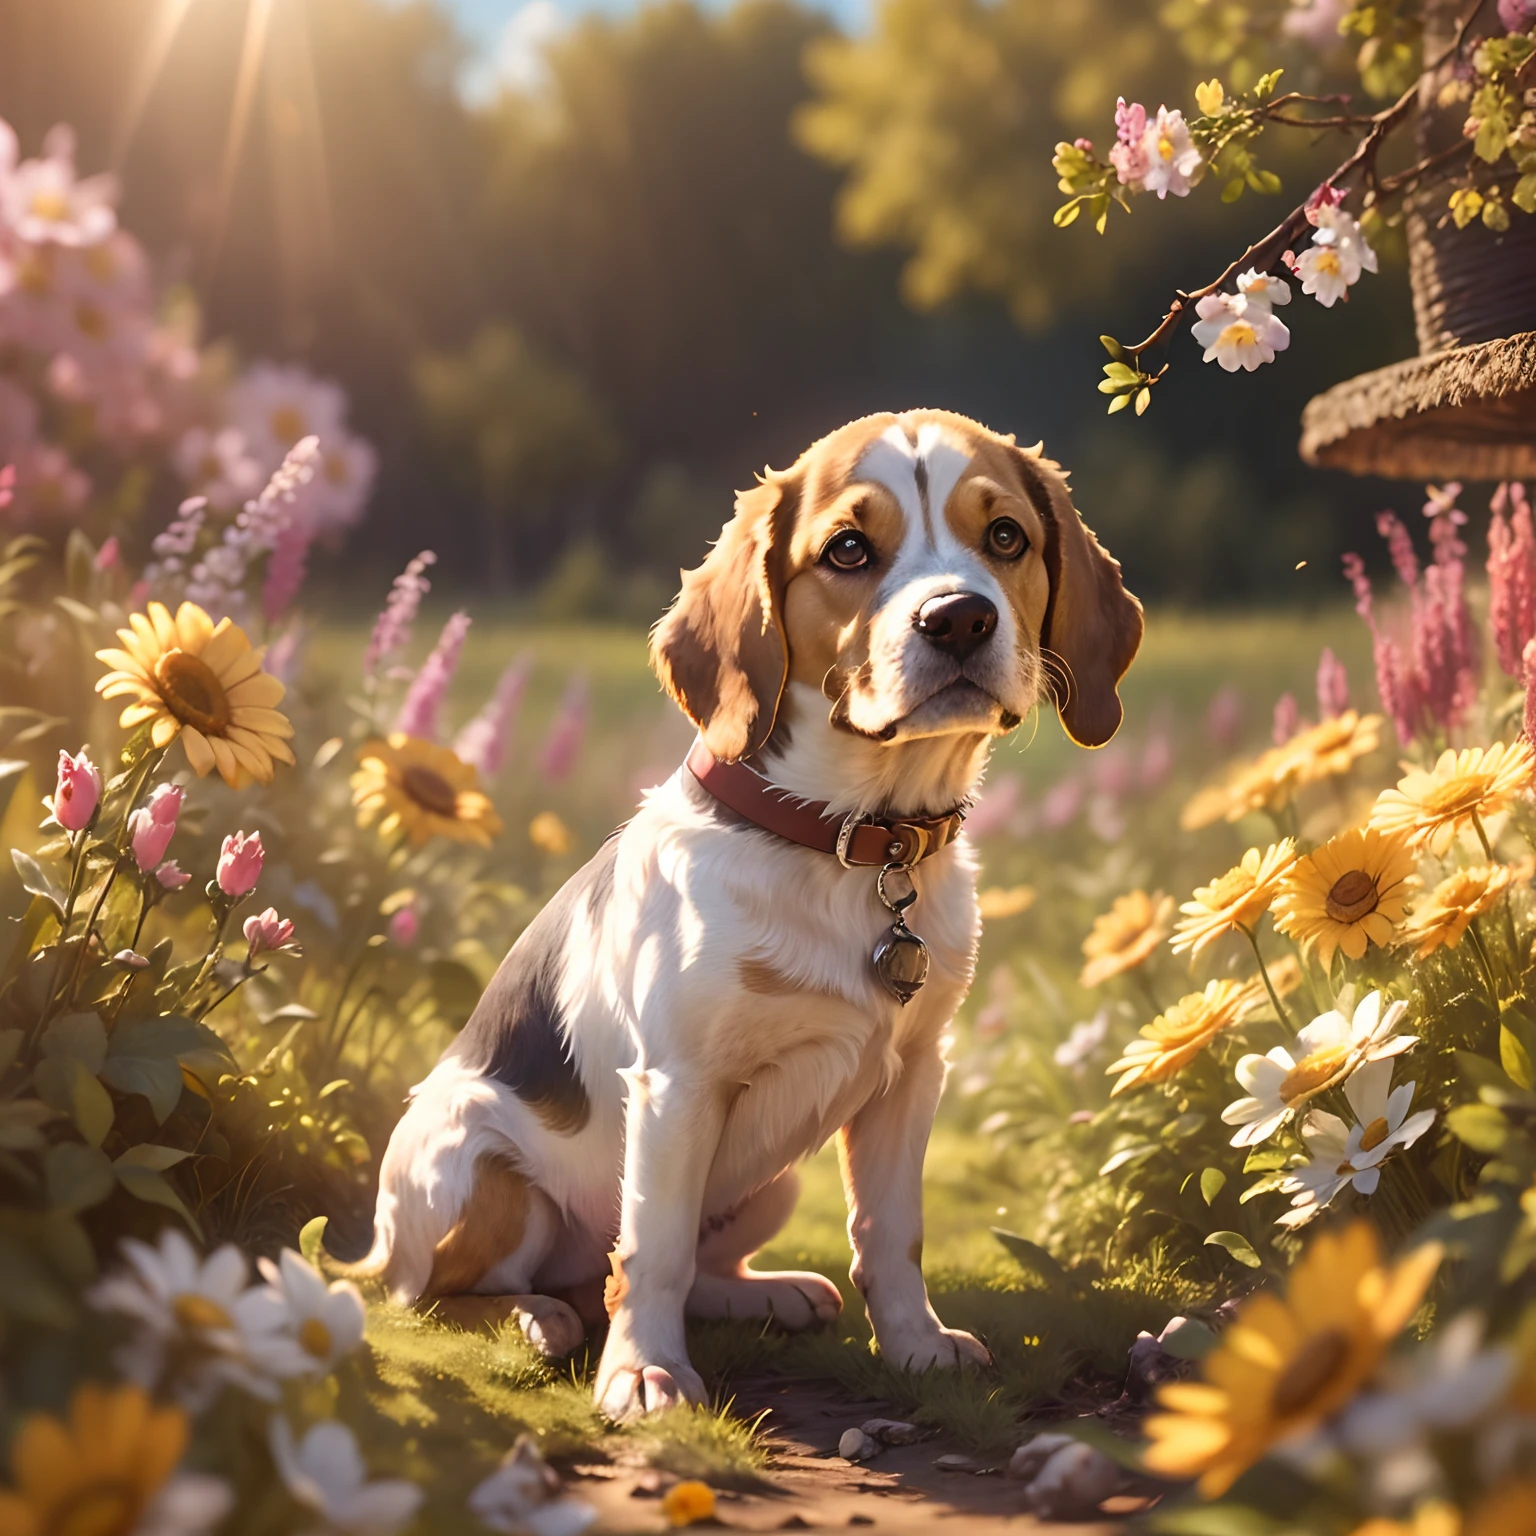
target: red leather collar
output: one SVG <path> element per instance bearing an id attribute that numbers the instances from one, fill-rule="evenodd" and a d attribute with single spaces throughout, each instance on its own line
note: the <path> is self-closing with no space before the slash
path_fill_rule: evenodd
<path id="1" fill-rule="evenodd" d="M 837 856 L 845 866 L 915 865 L 953 842 L 962 830 L 965 813 L 961 808 L 941 817 L 928 818 L 836 816 L 824 802 L 806 802 L 793 798 L 743 763 L 726 763 L 716 759 L 700 739 L 689 753 L 687 767 L 704 789 L 723 805 L 766 831 L 806 847 Z"/>

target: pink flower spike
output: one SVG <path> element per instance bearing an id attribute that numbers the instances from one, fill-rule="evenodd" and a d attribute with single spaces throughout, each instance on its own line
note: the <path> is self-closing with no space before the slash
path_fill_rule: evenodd
<path id="1" fill-rule="evenodd" d="M 103 544 L 94 557 L 93 566 L 101 572 L 117 568 L 121 560 L 119 538 L 112 534 Z"/>
<path id="2" fill-rule="evenodd" d="M 75 757 L 60 749 L 57 783 L 52 806 L 53 816 L 67 832 L 79 832 L 90 824 L 100 801 L 102 782 L 100 774 L 83 750 Z"/>
<path id="3" fill-rule="evenodd" d="M 414 905 L 408 905 L 398 909 L 391 915 L 388 925 L 388 933 L 391 940 L 402 947 L 408 948 L 414 945 L 419 935 L 420 923 L 418 911 Z"/>
<path id="4" fill-rule="evenodd" d="M 192 878 L 190 874 L 180 868 L 177 860 L 172 859 L 161 864 L 155 872 L 156 879 L 165 890 L 178 890 L 187 885 Z"/>
<path id="5" fill-rule="evenodd" d="M 452 614 L 443 627 L 436 645 L 411 684 L 393 726 L 394 731 L 430 741 L 438 740 L 442 707 L 457 667 L 471 621 L 467 613 L 461 611 Z"/>
<path id="6" fill-rule="evenodd" d="M 172 784 L 161 784 L 155 789 L 146 804 L 133 812 L 128 824 L 131 845 L 138 869 L 145 874 L 157 870 L 164 861 L 166 851 L 175 832 L 183 797 L 182 788 Z"/>
<path id="7" fill-rule="evenodd" d="M 4 509 L 10 505 L 14 498 L 14 490 L 16 482 L 16 469 L 13 463 L 0 466 L 0 510 Z"/>
<path id="8" fill-rule="evenodd" d="M 238 832 L 226 837 L 223 842 L 216 872 L 217 886 L 225 896 L 232 898 L 243 897 L 253 890 L 260 877 L 264 861 L 264 852 L 259 831 L 248 834 Z"/>
<path id="9" fill-rule="evenodd" d="M 1282 746 L 1296 734 L 1300 726 L 1300 715 L 1299 706 L 1294 694 L 1288 692 L 1280 697 L 1275 706 L 1273 718 L 1272 736 L 1275 746 Z"/>
<path id="10" fill-rule="evenodd" d="M 1349 707 L 1349 693 L 1347 671 L 1329 647 L 1325 647 L 1321 653 L 1317 675 L 1317 695 L 1320 714 L 1323 718 L 1335 718 L 1343 714 Z"/>
<path id="11" fill-rule="evenodd" d="M 1523 719 L 1523 735 L 1528 742 L 1536 743 L 1536 637 L 1526 644 L 1523 656 L 1525 695 Z"/>
<path id="12" fill-rule="evenodd" d="M 249 958 L 253 959 L 263 951 L 279 951 L 290 944 L 294 933 L 294 926 L 291 920 L 281 918 L 274 908 L 270 906 L 261 913 L 248 917 L 244 922 L 242 930 L 249 947 Z"/>

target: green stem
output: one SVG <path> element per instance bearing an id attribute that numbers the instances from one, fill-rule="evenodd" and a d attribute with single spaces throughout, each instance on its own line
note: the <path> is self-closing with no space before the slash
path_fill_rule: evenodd
<path id="1" fill-rule="evenodd" d="M 1154 1016 L 1160 1015 L 1165 1011 L 1157 996 L 1155 991 L 1145 974 L 1143 968 L 1138 967 L 1131 972 L 1133 983 L 1139 989 L 1148 1005 L 1152 1008 Z"/>
<path id="2" fill-rule="evenodd" d="M 1478 920 L 1474 917 L 1467 927 L 1467 933 L 1472 942 L 1475 952 L 1496 1011 L 1499 1007 L 1499 995 L 1488 953 L 1478 927 Z"/>
<path id="3" fill-rule="evenodd" d="M 65 999 L 79 985 L 92 932 L 121 867 L 121 854 L 112 865 L 94 902 L 82 935 L 80 948 L 71 978 L 64 994 Z"/>
<path id="4" fill-rule="evenodd" d="M 1273 985 L 1258 944 L 1255 931 L 1239 923 L 1238 928 L 1249 941 L 1259 968 L 1262 980 L 1279 1020 L 1285 1028 L 1294 1034 L 1295 1027 L 1276 990 Z"/>
<path id="5" fill-rule="evenodd" d="M 58 951 L 44 1005 L 35 1027 L 34 1039 L 39 1036 L 49 1017 L 62 975 L 67 951 L 66 942 L 77 902 L 84 863 L 84 853 L 89 831 L 88 827 L 75 834 L 69 887 L 61 923 Z"/>

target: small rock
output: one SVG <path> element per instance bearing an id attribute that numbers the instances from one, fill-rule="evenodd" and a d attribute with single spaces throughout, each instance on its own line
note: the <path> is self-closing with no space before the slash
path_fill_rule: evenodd
<path id="1" fill-rule="evenodd" d="M 953 1453 L 947 1453 L 936 1458 L 933 1464 L 935 1469 L 940 1471 L 978 1475 L 994 1470 L 992 1466 L 971 1456 Z"/>
<path id="2" fill-rule="evenodd" d="M 855 1462 L 866 1461 L 877 1455 L 882 1448 L 880 1443 L 862 1429 L 856 1427 L 847 1429 L 842 1435 L 838 1443 L 838 1454 L 848 1461 Z"/>
<path id="3" fill-rule="evenodd" d="M 1007 1466 L 1006 1475 L 1011 1479 L 1031 1482 L 1055 1452 L 1075 1443 L 1070 1436 L 1057 1433 L 1042 1433 L 1023 1443 L 1015 1450 Z"/>
<path id="4" fill-rule="evenodd" d="M 873 1517 L 868 1515 L 858 1513 L 849 1516 L 847 1524 L 850 1526 L 872 1526 L 876 1523 Z"/>
<path id="5" fill-rule="evenodd" d="M 1026 1496 L 1035 1513 L 1047 1520 L 1082 1520 L 1096 1515 L 1102 1502 L 1120 1489 L 1123 1479 L 1120 1468 L 1102 1452 L 1085 1443 L 1075 1442 L 1055 1451 L 1026 1489 Z"/>
<path id="6" fill-rule="evenodd" d="M 902 1446 L 914 1444 L 923 1439 L 927 1432 L 918 1426 L 908 1422 L 877 1418 L 866 1421 L 861 1427 L 864 1434 L 887 1446 Z"/>

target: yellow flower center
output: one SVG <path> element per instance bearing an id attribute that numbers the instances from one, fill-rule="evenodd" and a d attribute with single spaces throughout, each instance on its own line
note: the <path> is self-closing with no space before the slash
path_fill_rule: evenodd
<path id="1" fill-rule="evenodd" d="M 1379 900 L 1377 878 L 1363 870 L 1350 870 L 1337 880 L 1330 889 L 1325 900 L 1325 909 L 1329 917 L 1341 924 L 1356 923 L 1376 910 Z"/>
<path id="2" fill-rule="evenodd" d="M 1346 1062 L 1349 1055 L 1349 1045 L 1341 1043 L 1312 1053 L 1302 1059 L 1282 1080 L 1279 1091 L 1282 1102 L 1289 1106 L 1312 1094 L 1329 1082 Z"/>
<path id="3" fill-rule="evenodd" d="M 56 222 L 64 220 L 68 217 L 70 206 L 67 197 L 55 189 L 42 189 L 33 194 L 30 205 L 30 210 L 33 215 L 42 219 Z"/>
<path id="4" fill-rule="evenodd" d="M 1481 775 L 1457 778 L 1431 788 L 1422 801 L 1423 810 L 1426 814 L 1446 819 L 1459 815 L 1469 814 L 1477 809 L 1487 793 L 1488 783 Z"/>
<path id="5" fill-rule="evenodd" d="M 319 1318 L 308 1317 L 298 1331 L 298 1341 L 303 1349 L 315 1359 L 327 1359 L 331 1352 L 333 1342 L 331 1332 Z"/>
<path id="6" fill-rule="evenodd" d="M 222 471 L 222 465 L 216 454 L 210 452 L 204 456 L 199 465 L 199 480 L 210 481 L 218 478 Z"/>
<path id="7" fill-rule="evenodd" d="M 1172 159 L 1176 149 L 1168 136 L 1164 135 L 1159 137 L 1158 146 L 1159 153 L 1164 162 Z"/>
<path id="8" fill-rule="evenodd" d="M 182 1327 L 190 1331 L 228 1330 L 234 1326 L 232 1318 L 224 1308 L 204 1295 L 193 1293 L 184 1293 L 174 1298 L 172 1305 L 173 1314 Z"/>
<path id="9" fill-rule="evenodd" d="M 1378 1117 L 1366 1126 L 1361 1139 L 1361 1151 L 1368 1151 L 1372 1150 L 1383 1142 L 1389 1133 L 1389 1126 L 1386 1118 Z"/>
<path id="10" fill-rule="evenodd" d="M 155 664 L 154 673 L 162 700 L 171 713 L 184 724 L 191 725 L 206 735 L 222 736 L 231 722 L 231 708 L 225 691 L 216 674 L 202 659 L 176 647 L 164 653 Z"/>
<path id="11" fill-rule="evenodd" d="M 41 298 L 51 293 L 53 286 L 53 274 L 51 265 L 46 258 L 40 255 L 27 255 L 17 262 L 16 269 L 17 282 L 23 290 L 34 297 Z"/>
<path id="12" fill-rule="evenodd" d="M 1332 248 L 1320 248 L 1320 252 L 1315 261 L 1315 266 L 1318 270 L 1335 276 L 1340 270 L 1340 260 L 1338 255 Z"/>
<path id="13" fill-rule="evenodd" d="M 447 818 L 455 818 L 457 810 L 457 792 L 449 782 L 434 770 L 419 764 L 411 764 L 401 770 L 401 785 L 407 795 L 417 804 L 430 813 Z"/>
<path id="14" fill-rule="evenodd" d="M 1257 340 L 1256 333 L 1251 325 L 1243 321 L 1236 321 L 1226 327 L 1221 334 L 1221 339 L 1232 346 L 1243 347 L 1255 345 Z"/>
<path id="15" fill-rule="evenodd" d="M 91 276 L 102 284 L 110 283 L 116 275 L 116 260 L 109 244 L 101 244 L 91 248 L 84 254 L 84 263 Z"/>
<path id="16" fill-rule="evenodd" d="M 282 444 L 291 445 L 306 435 L 306 422 L 302 413 L 293 405 L 285 405 L 277 408 L 271 413 L 270 426 L 274 438 Z"/>
<path id="17" fill-rule="evenodd" d="M 102 340 L 109 334 L 110 326 L 105 312 L 97 306 L 84 302 L 76 308 L 76 325 L 81 334 L 91 340 Z"/>
<path id="18" fill-rule="evenodd" d="M 1277 1419 L 1285 1420 L 1306 1412 L 1334 1381 L 1350 1354 L 1351 1337 L 1345 1329 L 1334 1327 L 1315 1334 L 1305 1342 L 1275 1381 L 1271 1396 L 1271 1409 Z"/>
<path id="19" fill-rule="evenodd" d="M 78 1490 L 51 1514 L 46 1523 L 40 1527 L 41 1536 L 127 1536 L 136 1524 L 139 1512 L 138 1501 L 131 1488 L 112 1482 L 91 1483 Z"/>

